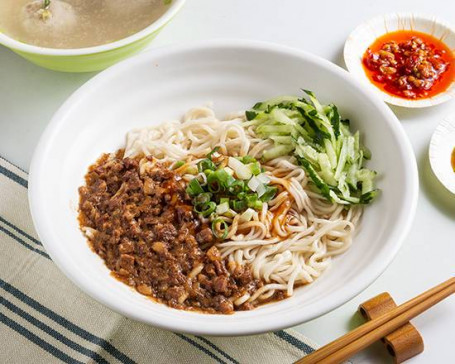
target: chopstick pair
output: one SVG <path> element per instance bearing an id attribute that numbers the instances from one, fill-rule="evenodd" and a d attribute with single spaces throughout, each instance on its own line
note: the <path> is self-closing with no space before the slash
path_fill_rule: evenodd
<path id="1" fill-rule="evenodd" d="M 330 364 L 341 363 L 363 349 L 399 328 L 418 315 L 449 296 L 455 292 L 455 276 L 448 280 L 421 294 L 386 313 L 360 326 L 354 330 L 344 335 L 314 352 L 297 361 L 296 364 L 312 364 L 319 363 Z"/>

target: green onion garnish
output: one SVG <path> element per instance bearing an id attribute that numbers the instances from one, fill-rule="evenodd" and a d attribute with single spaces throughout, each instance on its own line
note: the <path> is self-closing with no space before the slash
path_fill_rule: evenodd
<path id="1" fill-rule="evenodd" d="M 193 205 L 197 206 L 198 205 L 202 205 L 206 204 L 211 201 L 212 195 L 211 193 L 202 193 L 193 198 Z"/>
<path id="2" fill-rule="evenodd" d="M 220 215 L 224 215 L 229 212 L 229 203 L 227 202 L 221 202 L 216 208 L 216 214 Z"/>
<path id="3" fill-rule="evenodd" d="M 218 181 L 219 180 L 213 179 L 210 181 L 209 179 L 207 186 L 208 186 L 208 190 L 213 193 L 217 193 L 221 191 L 221 187 Z"/>
<path id="4" fill-rule="evenodd" d="M 254 201 L 250 201 L 247 203 L 248 207 L 256 210 L 261 210 L 263 205 L 262 201 L 258 200 L 252 200 Z"/>
<path id="5" fill-rule="evenodd" d="M 172 168 L 174 170 L 179 168 L 183 166 L 186 163 L 183 161 L 179 161 L 175 162 Z"/>
<path id="6" fill-rule="evenodd" d="M 267 202 L 273 199 L 275 196 L 278 190 L 277 187 L 271 186 L 265 186 L 266 190 L 264 194 L 260 197 L 260 200 L 263 202 Z"/>
<path id="7" fill-rule="evenodd" d="M 201 174 L 199 174 L 195 177 L 198 181 L 200 183 L 201 187 L 204 187 L 207 183 L 207 178 L 205 174 L 199 173 Z"/>
<path id="8" fill-rule="evenodd" d="M 247 164 L 257 162 L 257 160 L 253 157 L 246 155 L 248 156 L 245 156 L 241 159 L 242 163 Z"/>
<path id="9" fill-rule="evenodd" d="M 194 208 L 195 212 L 199 213 L 200 214 L 204 217 L 208 217 L 212 212 L 214 212 L 217 206 L 215 202 L 212 201 L 202 205 L 196 205 Z"/>
<path id="10" fill-rule="evenodd" d="M 247 201 L 243 200 L 234 200 L 236 201 L 232 201 L 231 205 L 234 210 L 238 212 L 245 210 L 248 206 Z"/>
<path id="11" fill-rule="evenodd" d="M 198 166 L 198 170 L 201 172 L 208 170 L 214 171 L 216 168 L 215 164 L 209 159 L 203 159 L 197 164 Z"/>
<path id="12" fill-rule="evenodd" d="M 212 155 L 217 152 L 220 148 L 219 146 L 216 146 L 213 150 L 206 155 L 207 158 L 211 159 Z"/>
<path id="13" fill-rule="evenodd" d="M 208 183 L 208 187 L 209 191 L 214 193 L 219 192 L 228 188 L 235 180 L 232 176 L 223 169 L 219 169 L 212 173 L 207 176 Z"/>
<path id="14" fill-rule="evenodd" d="M 218 239 L 226 239 L 231 224 L 221 218 L 233 218 L 239 214 L 243 222 L 250 221 L 255 214 L 254 210 L 261 210 L 264 204 L 275 196 L 278 188 L 268 186 L 270 178 L 260 173 L 264 171 L 259 161 L 250 156 L 236 157 L 228 157 L 222 161 L 212 161 L 212 156 L 219 148 L 215 148 L 203 159 L 197 163 L 198 174 L 188 183 L 187 192 L 191 197 L 194 211 L 203 217 L 208 218 L 212 221 L 212 229 L 214 236 Z M 228 166 L 220 167 L 221 163 L 228 161 Z M 215 230 L 221 223 L 221 230 Z M 193 165 L 189 167 L 197 168 Z"/>
<path id="15" fill-rule="evenodd" d="M 196 166 L 190 166 L 186 169 L 186 173 L 189 174 L 196 175 L 198 172 L 198 170 Z"/>
<path id="16" fill-rule="evenodd" d="M 261 166 L 259 162 L 254 162 L 250 164 L 249 165 L 250 169 L 253 175 L 259 175 L 261 172 Z"/>
<path id="17" fill-rule="evenodd" d="M 222 219 L 220 218 L 216 218 L 212 223 L 212 232 L 214 236 L 218 239 L 223 240 L 227 237 L 229 231 L 228 224 Z M 217 232 L 216 227 L 218 223 L 222 225 L 222 230 L 221 228 L 222 233 L 221 235 Z"/>
<path id="18" fill-rule="evenodd" d="M 186 190 L 187 193 L 192 197 L 204 192 L 199 182 L 196 178 L 195 178 L 190 181 Z"/>
<path id="19" fill-rule="evenodd" d="M 261 200 L 259 200 L 257 194 L 251 194 L 246 196 L 246 199 L 248 207 L 255 209 L 261 209 L 263 204 Z"/>
<path id="20" fill-rule="evenodd" d="M 229 186 L 228 191 L 231 195 L 237 196 L 245 190 L 245 182 L 241 180 L 236 180 Z"/>

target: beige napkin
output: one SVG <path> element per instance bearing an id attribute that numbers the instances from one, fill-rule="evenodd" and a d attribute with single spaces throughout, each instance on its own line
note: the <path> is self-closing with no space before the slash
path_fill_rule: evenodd
<path id="1" fill-rule="evenodd" d="M 35 233 L 29 211 L 27 195 L 27 173 L 0 158 L 0 363 L 53 363 L 57 362 L 78 363 L 223 363 L 291 363 L 314 350 L 316 344 L 296 331 L 285 330 L 257 336 L 224 338 L 196 336 L 170 332 L 133 321 L 114 312 L 93 300 L 78 289 L 53 264 Z"/>

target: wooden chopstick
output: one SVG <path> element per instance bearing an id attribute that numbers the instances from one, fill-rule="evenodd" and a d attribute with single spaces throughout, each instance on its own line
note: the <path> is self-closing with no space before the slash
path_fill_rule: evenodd
<path id="1" fill-rule="evenodd" d="M 324 364 L 339 363 L 347 359 L 356 353 L 400 327 L 410 320 L 455 292 L 455 277 L 452 278 L 408 301 L 379 317 L 366 323 L 296 362 L 296 364 L 310 364 L 323 362 Z"/>

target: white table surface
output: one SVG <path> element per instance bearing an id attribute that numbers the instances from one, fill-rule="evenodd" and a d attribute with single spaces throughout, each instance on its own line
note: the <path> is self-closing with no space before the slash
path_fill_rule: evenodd
<path id="1" fill-rule="evenodd" d="M 323 57 L 343 67 L 342 52 L 345 39 L 353 28 L 361 22 L 378 14 L 401 11 L 411 11 L 437 15 L 455 24 L 455 2 L 446 0 L 374 0 L 338 1 L 318 0 L 314 1 L 292 0 L 188 0 L 184 8 L 162 32 L 150 47 L 210 38 L 239 38 L 272 41 L 303 49 Z M 419 168 L 421 186 L 416 218 L 411 231 L 397 257 L 385 272 L 364 292 L 336 310 L 319 318 L 295 328 L 321 344 L 325 344 L 346 332 L 359 322 L 353 315 L 359 303 L 384 291 L 390 292 L 399 304 L 453 275 L 455 270 L 455 197 L 444 190 L 431 172 L 427 155 L 428 146 L 432 132 L 440 121 L 447 115 L 455 112 L 455 100 L 440 106 L 419 110 L 394 109 L 405 128 L 412 143 Z M 5 48 L 0 47 L 0 155 L 27 170 L 38 139 L 53 114 L 65 99 L 82 84 L 91 78 L 94 74 L 63 74 L 42 69 L 29 63 Z M 413 321 L 424 336 L 426 348 L 423 354 L 411 360 L 411 364 L 426 363 L 455 363 L 455 297 L 451 297 Z M 378 363 L 390 361 L 381 346 L 379 344 L 356 356 L 355 363 Z"/>

